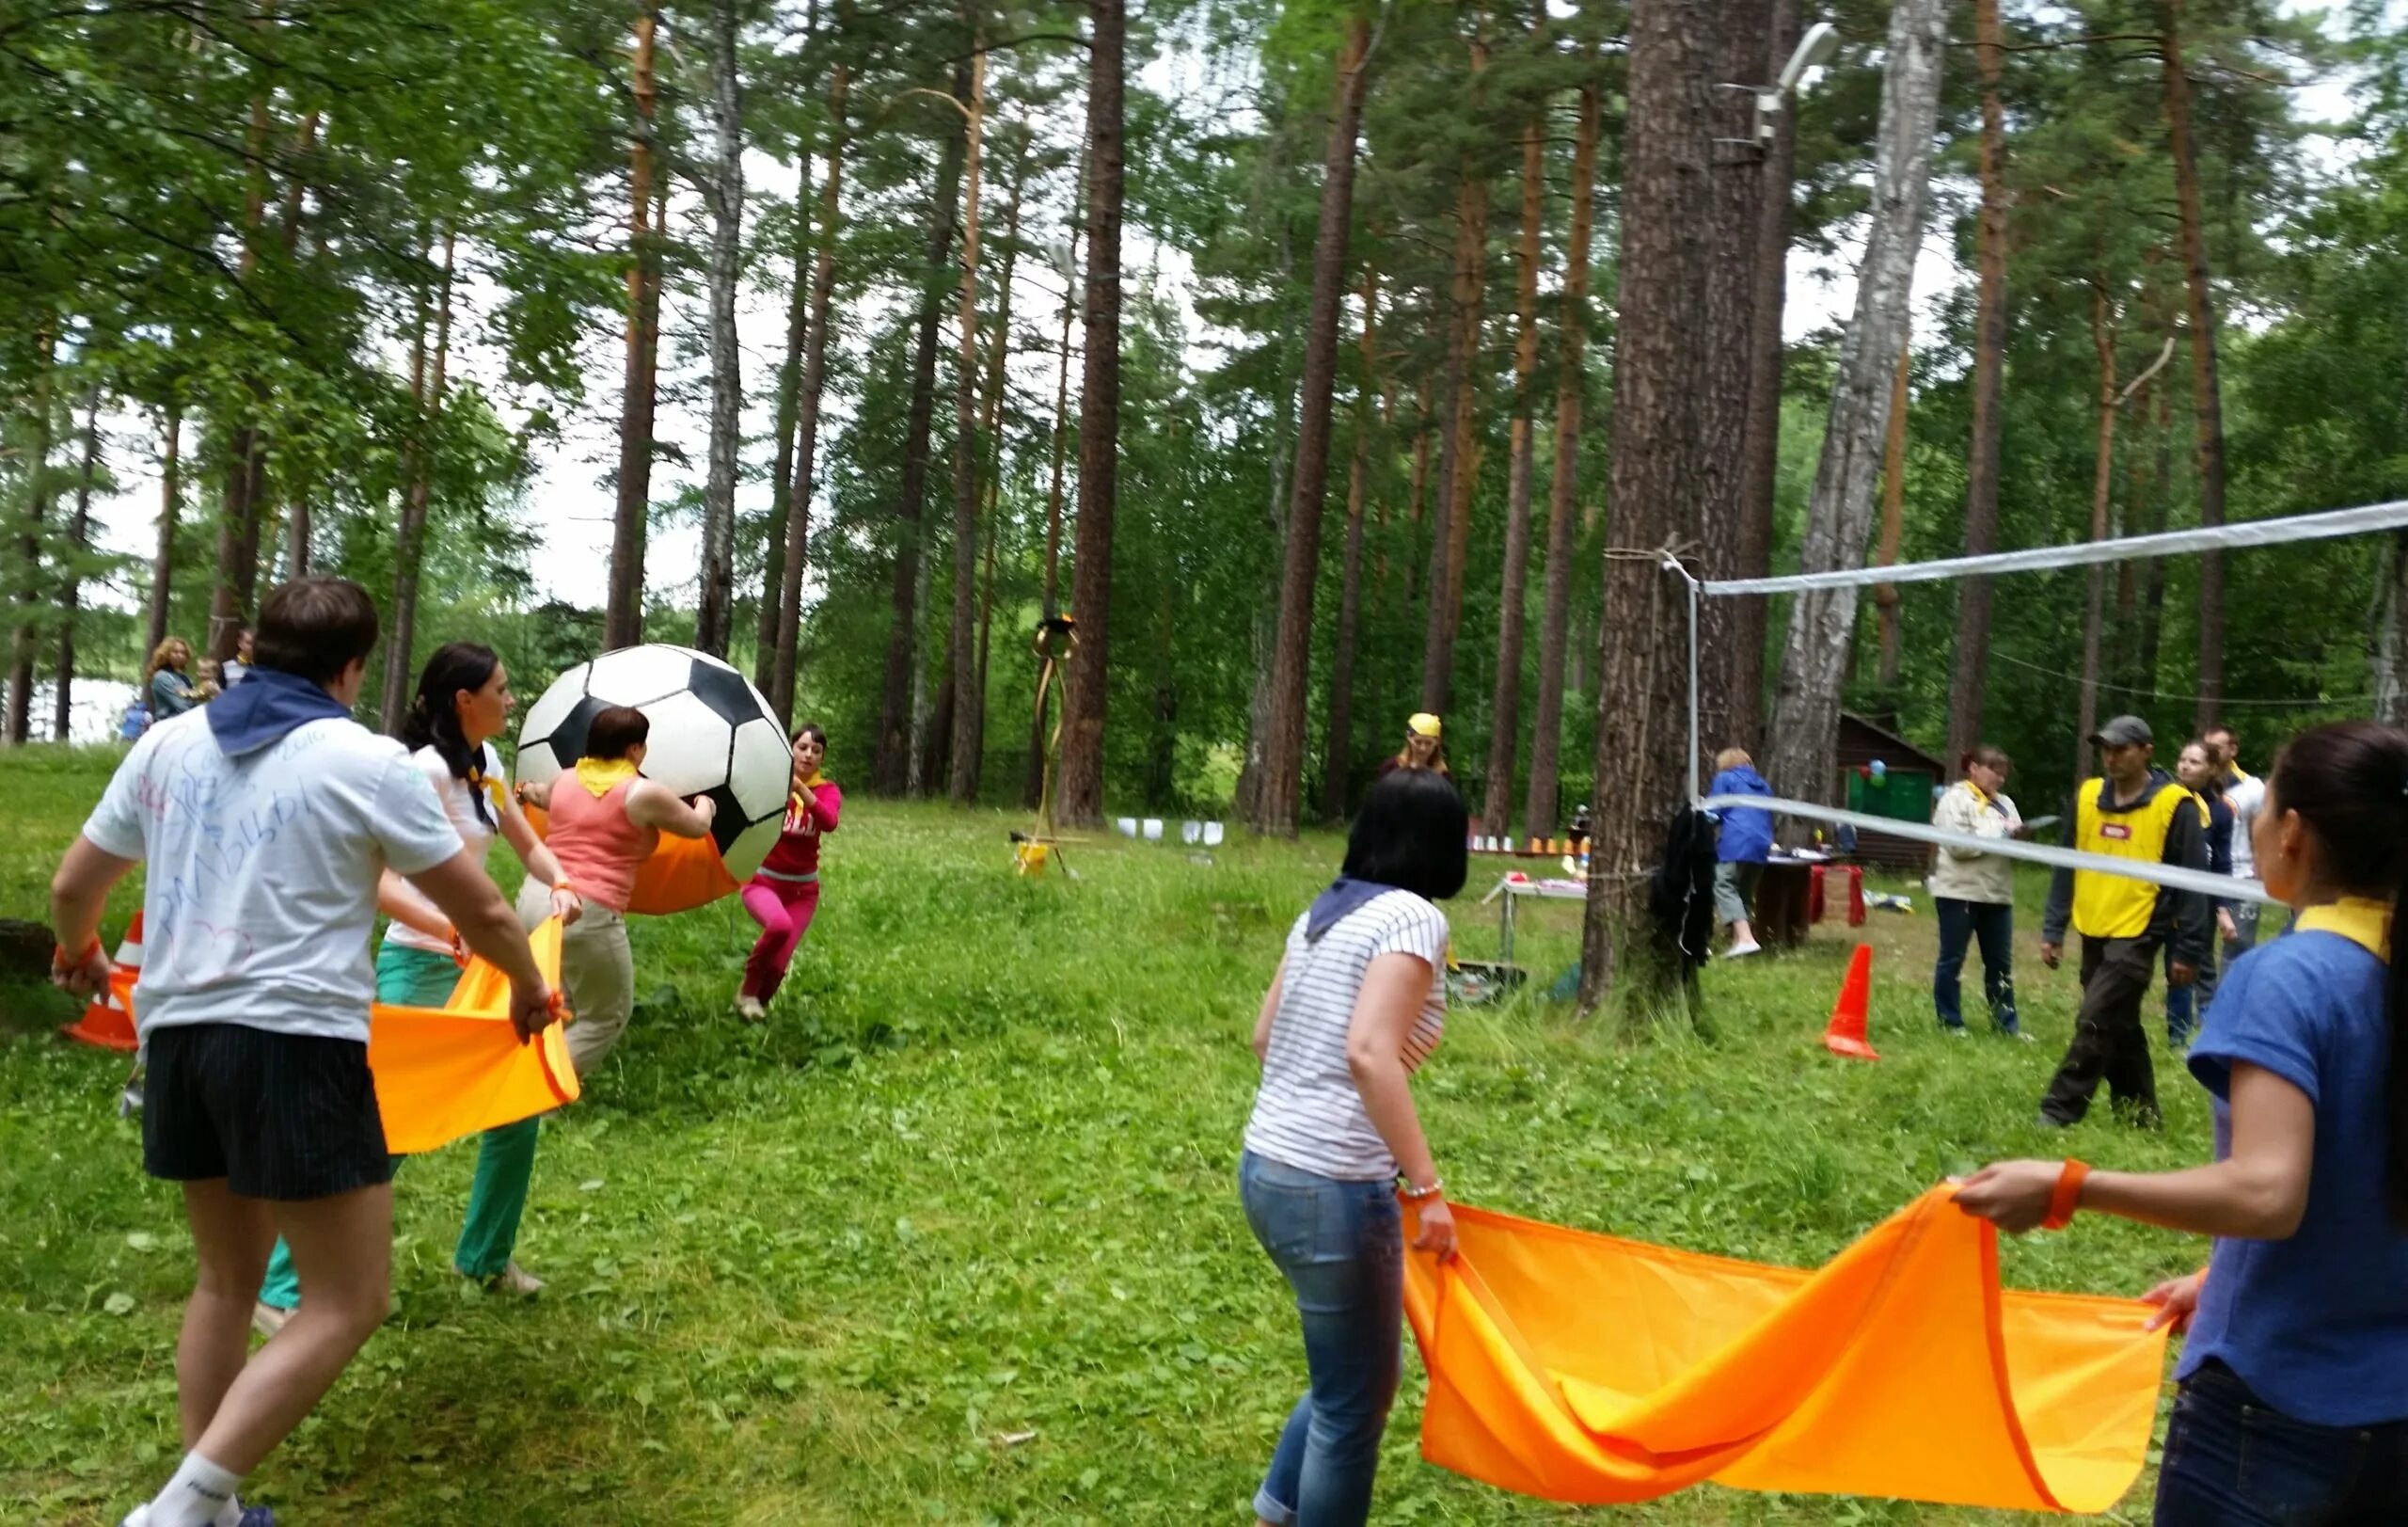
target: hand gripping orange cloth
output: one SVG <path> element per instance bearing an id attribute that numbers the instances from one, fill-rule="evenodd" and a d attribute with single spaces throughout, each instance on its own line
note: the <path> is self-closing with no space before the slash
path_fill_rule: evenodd
<path id="1" fill-rule="evenodd" d="M 2099 1512 L 2115 1503 L 2136 1479 L 2151 1437 L 2166 1333 L 2143 1331 L 2150 1311 L 2139 1301 L 2001 1290 L 1994 1227 L 1956 1209 L 1943 1185 L 1929 1190 L 1814 1273 L 1684 1252 L 1455 1206 L 1460 1255 L 1443 1267 L 1427 1254 L 1408 1254 L 1404 1303 L 1430 1376 L 1421 1447 L 1426 1460 L 1508 1490 L 1572 1503 L 1620 1503 L 1652 1499 L 1706 1480 L 1746 1489 L 1895 1498 L 1988 1508 Z"/>
<path id="2" fill-rule="evenodd" d="M 368 1057 L 390 1154 L 426 1153 L 464 1137 L 548 1111 L 577 1099 L 581 1090 L 558 1022 L 522 1045 L 509 1018 L 509 978 L 480 957 L 471 961 L 442 1009 L 376 1004 L 372 1010 Z M 547 983 L 558 989 L 562 927 L 550 918 L 530 934 L 530 943 Z"/>

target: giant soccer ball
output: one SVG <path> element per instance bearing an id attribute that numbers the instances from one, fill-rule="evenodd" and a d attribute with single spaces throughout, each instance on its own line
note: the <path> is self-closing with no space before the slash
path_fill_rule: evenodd
<path id="1" fill-rule="evenodd" d="M 719 659 L 677 645 L 649 644 L 616 650 L 562 673 L 525 714 L 516 757 L 519 779 L 542 784 L 571 769 L 582 753 L 593 716 L 609 706 L 634 706 L 652 723 L 642 773 L 684 797 L 706 794 L 718 803 L 712 835 L 728 874 L 740 883 L 751 876 L 776 840 L 788 799 L 792 767 L 789 741 L 767 701 L 737 670 Z"/>

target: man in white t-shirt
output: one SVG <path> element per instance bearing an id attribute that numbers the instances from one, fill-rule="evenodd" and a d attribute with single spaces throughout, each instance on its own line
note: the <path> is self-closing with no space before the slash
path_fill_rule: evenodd
<path id="1" fill-rule="evenodd" d="M 349 581 L 310 577 L 277 588 L 262 608 L 250 676 L 214 704 L 150 728 L 125 758 L 53 881 L 54 979 L 85 994 L 105 984 L 110 965 L 95 935 L 109 888 L 145 860 L 145 961 L 134 1002 L 148 1067 L 143 1121 L 145 1170 L 182 1184 L 198 1266 L 176 1356 L 184 1458 L 160 1494 L 124 1518 L 124 1527 L 261 1527 L 273 1513 L 239 1506 L 235 1487 L 310 1410 L 387 1313 L 391 1227 L 390 1169 L 366 1052 L 373 986 L 369 948 L 381 874 L 388 867 L 423 891 L 471 947 L 510 976 L 513 1024 L 530 1037 L 551 1020 L 551 996 L 514 913 L 451 825 L 429 783 L 400 743 L 370 733 L 350 719 L 378 632 L 375 607 L 365 590 Z M 301 1312 L 247 1361 L 252 1297 L 277 1234 L 289 1241 L 311 1296 Z"/>
<path id="2" fill-rule="evenodd" d="M 2229 726 L 2219 724 L 2208 728 L 2201 739 L 2211 751 L 2211 762 L 2223 774 L 2225 798 L 2234 816 L 2230 859 L 2232 876 L 2239 880 L 2257 881 L 2251 833 L 2264 803 L 2265 787 L 2263 781 L 2242 770 L 2237 762 L 2237 740 Z M 2223 934 L 2221 963 L 2224 968 L 2257 943 L 2261 902 L 2238 897 L 2226 904 L 2221 922 Z"/>

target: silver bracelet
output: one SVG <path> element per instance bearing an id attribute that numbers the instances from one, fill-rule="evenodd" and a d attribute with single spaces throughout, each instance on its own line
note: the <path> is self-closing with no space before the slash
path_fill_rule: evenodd
<path id="1" fill-rule="evenodd" d="M 1438 1196 L 1444 1187 L 1443 1180 L 1434 1177 L 1427 1187 L 1418 1188 L 1412 1185 L 1409 1180 L 1400 1176 L 1400 1193 L 1405 1199 L 1415 1201 L 1423 1200 Z"/>

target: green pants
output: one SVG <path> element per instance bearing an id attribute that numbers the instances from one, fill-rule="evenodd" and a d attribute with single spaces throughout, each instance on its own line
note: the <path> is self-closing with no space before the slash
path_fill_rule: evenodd
<path id="1" fill-rule="evenodd" d="M 511 1261 L 531 1183 L 540 1120 L 531 1118 L 485 1132 L 482 1138 L 466 1218 L 453 1256 L 456 1269 L 475 1279 L 500 1274 Z M 376 961 L 377 1000 L 389 1004 L 435 1007 L 447 1001 L 460 972 L 449 955 L 386 942 Z M 289 1248 L 279 1239 L 274 1249 L 260 1295 L 261 1302 L 282 1309 L 294 1308 L 301 1294 Z"/>

